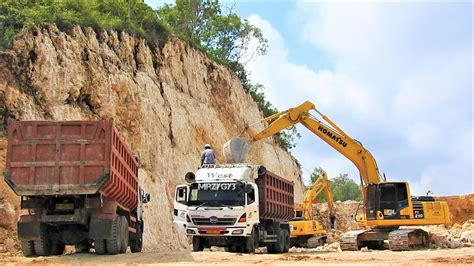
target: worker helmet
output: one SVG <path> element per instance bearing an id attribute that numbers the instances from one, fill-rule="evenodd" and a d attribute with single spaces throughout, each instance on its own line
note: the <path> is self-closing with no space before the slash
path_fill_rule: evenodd
<path id="1" fill-rule="evenodd" d="M 211 147 L 211 145 L 209 144 L 205 144 L 204 147 L 206 150 L 207 148 L 210 149 Z"/>

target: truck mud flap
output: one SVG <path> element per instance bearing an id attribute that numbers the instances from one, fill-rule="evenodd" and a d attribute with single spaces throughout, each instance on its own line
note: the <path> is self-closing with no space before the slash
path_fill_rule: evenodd
<path id="1" fill-rule="evenodd" d="M 112 225 L 113 221 L 111 220 L 90 220 L 89 238 L 98 239 L 107 239 L 112 237 Z"/>
<path id="2" fill-rule="evenodd" d="M 35 240 L 39 239 L 40 233 L 40 228 L 41 222 L 37 221 L 34 221 L 30 222 L 19 222 L 17 223 L 18 237 L 20 240 L 26 241 Z"/>

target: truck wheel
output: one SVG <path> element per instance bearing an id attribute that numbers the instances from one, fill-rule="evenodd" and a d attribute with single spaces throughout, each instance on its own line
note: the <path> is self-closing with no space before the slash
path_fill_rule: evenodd
<path id="1" fill-rule="evenodd" d="M 33 241 L 29 241 L 21 240 L 21 248 L 22 252 L 25 257 L 31 257 L 36 255 L 34 248 L 34 243 Z"/>
<path id="2" fill-rule="evenodd" d="M 142 248 L 143 241 L 142 234 L 142 226 L 139 224 L 137 224 L 135 236 L 130 245 L 130 249 L 132 253 L 134 253 L 141 252 Z"/>
<path id="3" fill-rule="evenodd" d="M 52 242 L 49 238 L 48 227 L 48 225 L 42 223 L 41 225 L 40 223 L 40 232 L 39 239 L 34 241 L 34 248 L 36 255 L 41 256 L 47 256 L 51 255 Z"/>
<path id="4" fill-rule="evenodd" d="M 228 252 L 235 253 L 240 252 L 240 247 L 231 245 L 229 246 L 224 248 L 226 252 Z"/>
<path id="5" fill-rule="evenodd" d="M 273 244 L 274 248 L 274 253 L 283 253 L 284 249 L 286 243 L 285 243 L 286 241 L 284 233 L 285 230 L 281 229 L 278 229 L 277 232 L 277 241 Z"/>
<path id="6" fill-rule="evenodd" d="M 115 220 L 112 223 L 112 237 L 108 239 L 106 239 L 107 249 L 107 254 L 112 255 L 118 254 L 120 250 L 121 246 L 121 242 L 120 235 L 121 237 L 120 228 L 121 223 L 120 216 L 116 216 Z"/>
<path id="7" fill-rule="evenodd" d="M 268 255 L 269 254 L 274 254 L 275 252 L 274 248 L 274 244 L 272 243 L 270 243 L 266 245 Z"/>
<path id="8" fill-rule="evenodd" d="M 193 239 L 193 251 L 196 252 L 200 252 L 204 250 L 204 242 L 202 238 L 200 237 L 198 237 L 194 236 Z"/>
<path id="9" fill-rule="evenodd" d="M 284 238 L 285 240 L 283 252 L 286 253 L 289 251 L 290 246 L 290 242 L 289 231 L 285 229 L 281 231 L 283 231 Z"/>
<path id="10" fill-rule="evenodd" d="M 126 253 L 127 249 L 128 249 L 129 241 L 128 221 L 124 216 L 120 216 L 120 223 L 121 227 L 120 234 L 121 237 L 120 238 L 121 242 L 120 253 Z"/>
<path id="11" fill-rule="evenodd" d="M 230 251 L 234 253 L 240 253 L 242 251 L 242 247 L 240 246 L 231 246 Z"/>
<path id="12" fill-rule="evenodd" d="M 244 243 L 244 244 L 242 247 L 242 251 L 245 253 L 255 253 L 256 242 L 254 230 L 252 230 L 251 236 L 245 238 Z"/>
<path id="13" fill-rule="evenodd" d="M 54 241 L 52 242 L 51 255 L 62 255 L 64 252 L 65 248 L 65 244 L 59 241 Z"/>
<path id="14" fill-rule="evenodd" d="M 94 245 L 95 253 L 98 254 L 102 255 L 106 253 L 106 240 L 104 239 L 95 239 L 94 241 Z"/>

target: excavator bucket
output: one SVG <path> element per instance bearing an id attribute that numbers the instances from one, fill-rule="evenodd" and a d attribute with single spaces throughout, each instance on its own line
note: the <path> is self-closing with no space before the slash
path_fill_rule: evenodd
<path id="1" fill-rule="evenodd" d="M 223 147 L 223 153 L 224 159 L 226 163 L 240 163 L 244 162 L 245 159 L 250 147 L 250 143 L 248 139 L 243 137 L 234 137 L 225 143 Z"/>

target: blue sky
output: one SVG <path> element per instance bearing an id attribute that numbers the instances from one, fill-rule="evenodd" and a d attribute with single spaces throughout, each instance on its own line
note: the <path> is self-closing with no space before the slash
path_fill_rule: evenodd
<path id="1" fill-rule="evenodd" d="M 310 99 L 317 107 L 350 135 L 363 143 L 372 153 L 389 180 L 405 180 L 410 182 L 412 193 L 423 194 L 430 189 L 437 195 L 465 194 L 474 192 L 472 153 L 473 148 L 472 41 L 472 4 L 468 2 L 449 3 L 435 2 L 373 2 L 369 3 L 339 2 L 265 2 L 237 1 L 236 6 L 237 13 L 262 30 L 269 43 L 268 55 L 251 59 L 246 66 L 251 72 L 251 80 L 266 86 L 265 92 L 271 102 L 279 109 L 286 109 Z M 303 127 L 297 126 L 302 135 L 292 153 L 308 170 L 321 165 L 332 178 L 340 173 L 346 173 L 358 182 L 358 172 L 351 163 Z M 308 179 L 309 171 L 303 170 L 304 178 Z M 153 1 L 145 1 L 154 7 Z"/>

